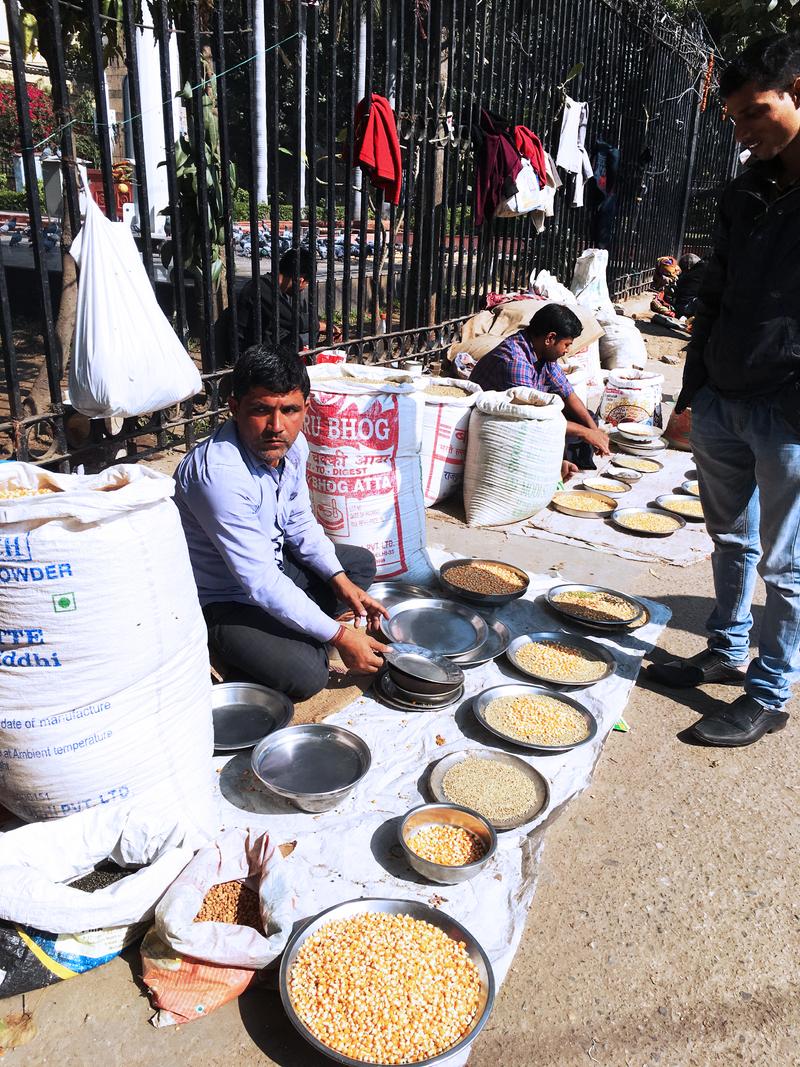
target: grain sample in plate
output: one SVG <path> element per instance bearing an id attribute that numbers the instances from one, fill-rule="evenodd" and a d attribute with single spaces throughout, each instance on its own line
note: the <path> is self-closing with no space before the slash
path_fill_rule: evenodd
<path id="1" fill-rule="evenodd" d="M 238 881 L 234 880 L 213 885 L 206 894 L 200 909 L 193 922 L 218 922 L 251 927 L 263 933 L 263 926 L 260 914 L 258 894 Z"/>
<path id="2" fill-rule="evenodd" d="M 518 694 L 513 696 L 499 697 L 491 701 L 484 710 L 484 716 L 488 724 L 503 735 L 529 744 L 551 746 L 577 744 L 589 736 L 589 727 L 582 715 L 572 707 L 554 697 Z"/>
<path id="3" fill-rule="evenodd" d="M 475 834 L 463 827 L 453 825 L 437 824 L 421 828 L 406 840 L 408 848 L 423 859 L 435 863 L 447 866 L 462 866 L 476 862 L 482 858 L 485 853 L 485 845 Z"/>
<path id="4" fill-rule="evenodd" d="M 424 389 L 424 393 L 431 396 L 446 397 L 454 397 L 462 399 L 470 395 L 472 395 L 470 391 L 456 386 L 434 385 L 429 385 Z"/>
<path id="5" fill-rule="evenodd" d="M 637 606 L 622 597 L 601 591 L 568 590 L 553 597 L 553 603 L 568 606 L 572 614 L 593 621 L 626 623 L 638 617 L 640 610 Z"/>
<path id="6" fill-rule="evenodd" d="M 450 802 L 476 811 L 491 822 L 502 822 L 521 817 L 535 805 L 538 799 L 535 784 L 519 770 L 499 761 L 467 757 L 448 770 L 442 780 L 442 790 Z"/>
<path id="7" fill-rule="evenodd" d="M 643 473 L 654 473 L 660 471 L 662 465 L 656 461 L 634 457 L 614 456 L 614 462 L 617 466 L 626 468 Z"/>
<path id="8" fill-rule="evenodd" d="M 519 666 L 541 678 L 556 682 L 566 682 L 575 683 L 596 681 L 606 675 L 607 667 L 604 661 L 589 656 L 582 650 L 553 641 L 532 641 L 517 649 L 513 657 Z"/>
<path id="9" fill-rule="evenodd" d="M 700 500 L 687 498 L 684 501 L 676 497 L 668 501 L 663 502 L 660 506 L 669 511 L 672 511 L 680 515 L 692 518 L 704 518 L 703 506 Z"/>
<path id="10" fill-rule="evenodd" d="M 450 568 L 446 573 L 447 582 L 466 591 L 487 595 L 499 595 L 515 593 L 525 588 L 527 581 L 514 569 L 498 562 L 471 562 Z"/>
<path id="11" fill-rule="evenodd" d="M 684 485 L 685 491 L 690 495 L 699 497 L 700 493 L 698 480 L 689 480 Z"/>
<path id="12" fill-rule="evenodd" d="M 682 525 L 669 515 L 650 512 L 641 512 L 618 516 L 615 520 L 618 526 L 635 531 L 664 534 L 674 533 Z"/>
<path id="13" fill-rule="evenodd" d="M 430 923 L 407 916 L 376 912 L 328 922 L 307 939 L 300 948 L 289 975 L 288 990 L 294 1011 L 314 1036 L 325 1046 L 351 1059 L 380 1064 L 412 1064 L 438 1055 L 457 1043 L 470 1030 L 480 1005 L 481 986 L 479 973 L 464 946 Z"/>
<path id="14" fill-rule="evenodd" d="M 593 479 L 586 479 L 583 484 L 589 489 L 604 492 L 609 492 L 616 493 L 628 491 L 628 483 L 609 478 L 598 477 Z"/>
<path id="15" fill-rule="evenodd" d="M 558 492 L 553 495 L 552 501 L 562 506 L 578 511 L 598 514 L 607 512 L 611 509 L 609 503 L 587 492 Z"/>

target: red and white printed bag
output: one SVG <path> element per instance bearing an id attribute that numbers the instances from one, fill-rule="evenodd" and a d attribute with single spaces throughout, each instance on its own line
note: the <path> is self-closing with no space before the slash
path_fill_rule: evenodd
<path id="1" fill-rule="evenodd" d="M 416 382 L 425 402 L 421 454 L 422 475 L 425 506 L 429 507 L 453 494 L 462 484 L 466 457 L 470 411 L 482 390 L 477 384 L 459 379 L 447 378 L 417 378 Z M 427 390 L 437 387 L 456 387 L 464 393 L 461 397 L 442 395 Z"/>

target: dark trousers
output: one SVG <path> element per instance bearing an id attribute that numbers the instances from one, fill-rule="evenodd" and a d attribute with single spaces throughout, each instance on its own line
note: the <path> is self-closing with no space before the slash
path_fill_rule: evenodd
<path id="1" fill-rule="evenodd" d="M 328 657 L 324 645 L 315 639 L 291 629 L 256 606 L 234 602 L 208 604 L 203 610 L 208 629 L 209 645 L 232 669 L 227 679 L 253 681 L 282 692 L 295 700 L 307 699 L 324 688 L 328 679 Z M 329 585 L 285 550 L 284 555 L 284 573 L 327 614 L 336 617 L 347 609 L 339 603 Z M 335 550 L 343 571 L 361 589 L 367 589 L 375 578 L 376 566 L 372 553 L 358 546 L 336 545 Z"/>

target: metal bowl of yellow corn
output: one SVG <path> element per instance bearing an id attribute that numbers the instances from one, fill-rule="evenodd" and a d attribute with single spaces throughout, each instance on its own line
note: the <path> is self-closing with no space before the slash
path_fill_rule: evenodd
<path id="1" fill-rule="evenodd" d="M 592 640 L 560 631 L 546 631 L 522 635 L 514 640 L 506 651 L 506 657 L 517 670 L 538 682 L 561 688 L 579 688 L 591 686 L 607 678 L 616 671 L 617 663 L 612 654 L 603 646 Z"/>
<path id="2" fill-rule="evenodd" d="M 431 1067 L 467 1050 L 489 1019 L 495 996 L 495 981 L 489 960 L 482 946 L 466 928 L 441 910 L 413 900 L 363 898 L 340 903 L 311 919 L 293 935 L 284 953 L 279 974 L 279 986 L 283 1006 L 292 1024 L 312 1047 L 333 1061 L 353 1067 L 386 1067 L 390 1064 L 412 1063 L 419 1067 Z M 426 975 L 430 1010 L 419 1014 L 414 1007 L 421 976 Z M 373 960 L 378 966 L 364 966 Z"/>
<path id="3" fill-rule="evenodd" d="M 422 804 L 408 812 L 401 822 L 398 833 L 400 845 L 410 866 L 424 877 L 434 882 L 451 885 L 469 880 L 481 871 L 491 859 L 497 849 L 497 837 L 490 823 L 478 813 L 468 808 L 449 803 Z"/>
<path id="4" fill-rule="evenodd" d="M 541 752 L 565 752 L 591 741 L 597 733 L 597 722 L 589 710 L 576 700 L 552 689 L 520 683 L 495 686 L 485 690 L 473 698 L 472 708 L 475 717 L 490 732 L 523 749 Z"/>

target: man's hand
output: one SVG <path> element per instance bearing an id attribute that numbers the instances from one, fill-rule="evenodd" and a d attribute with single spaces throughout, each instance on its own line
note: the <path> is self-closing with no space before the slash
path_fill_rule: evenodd
<path id="1" fill-rule="evenodd" d="M 570 461 L 563 460 L 561 466 L 561 478 L 562 482 L 566 482 L 568 478 L 579 472 L 578 466 Z"/>
<path id="2" fill-rule="evenodd" d="M 355 673 L 364 674 L 373 674 L 382 668 L 384 663 L 381 653 L 386 647 L 376 640 L 370 637 L 364 632 L 343 626 L 340 635 L 331 642 L 339 653 L 344 664 Z"/>
<path id="3" fill-rule="evenodd" d="M 586 442 L 590 444 L 596 453 L 603 456 L 612 454 L 610 452 L 609 436 L 597 427 L 591 428 L 586 427 L 584 431 L 583 438 Z"/>
<path id="4" fill-rule="evenodd" d="M 353 611 L 356 627 L 360 626 L 362 619 L 366 619 L 371 627 L 376 630 L 379 626 L 381 617 L 389 618 L 388 612 L 383 605 L 354 583 L 342 571 L 331 579 L 330 584 L 338 599 Z"/>

